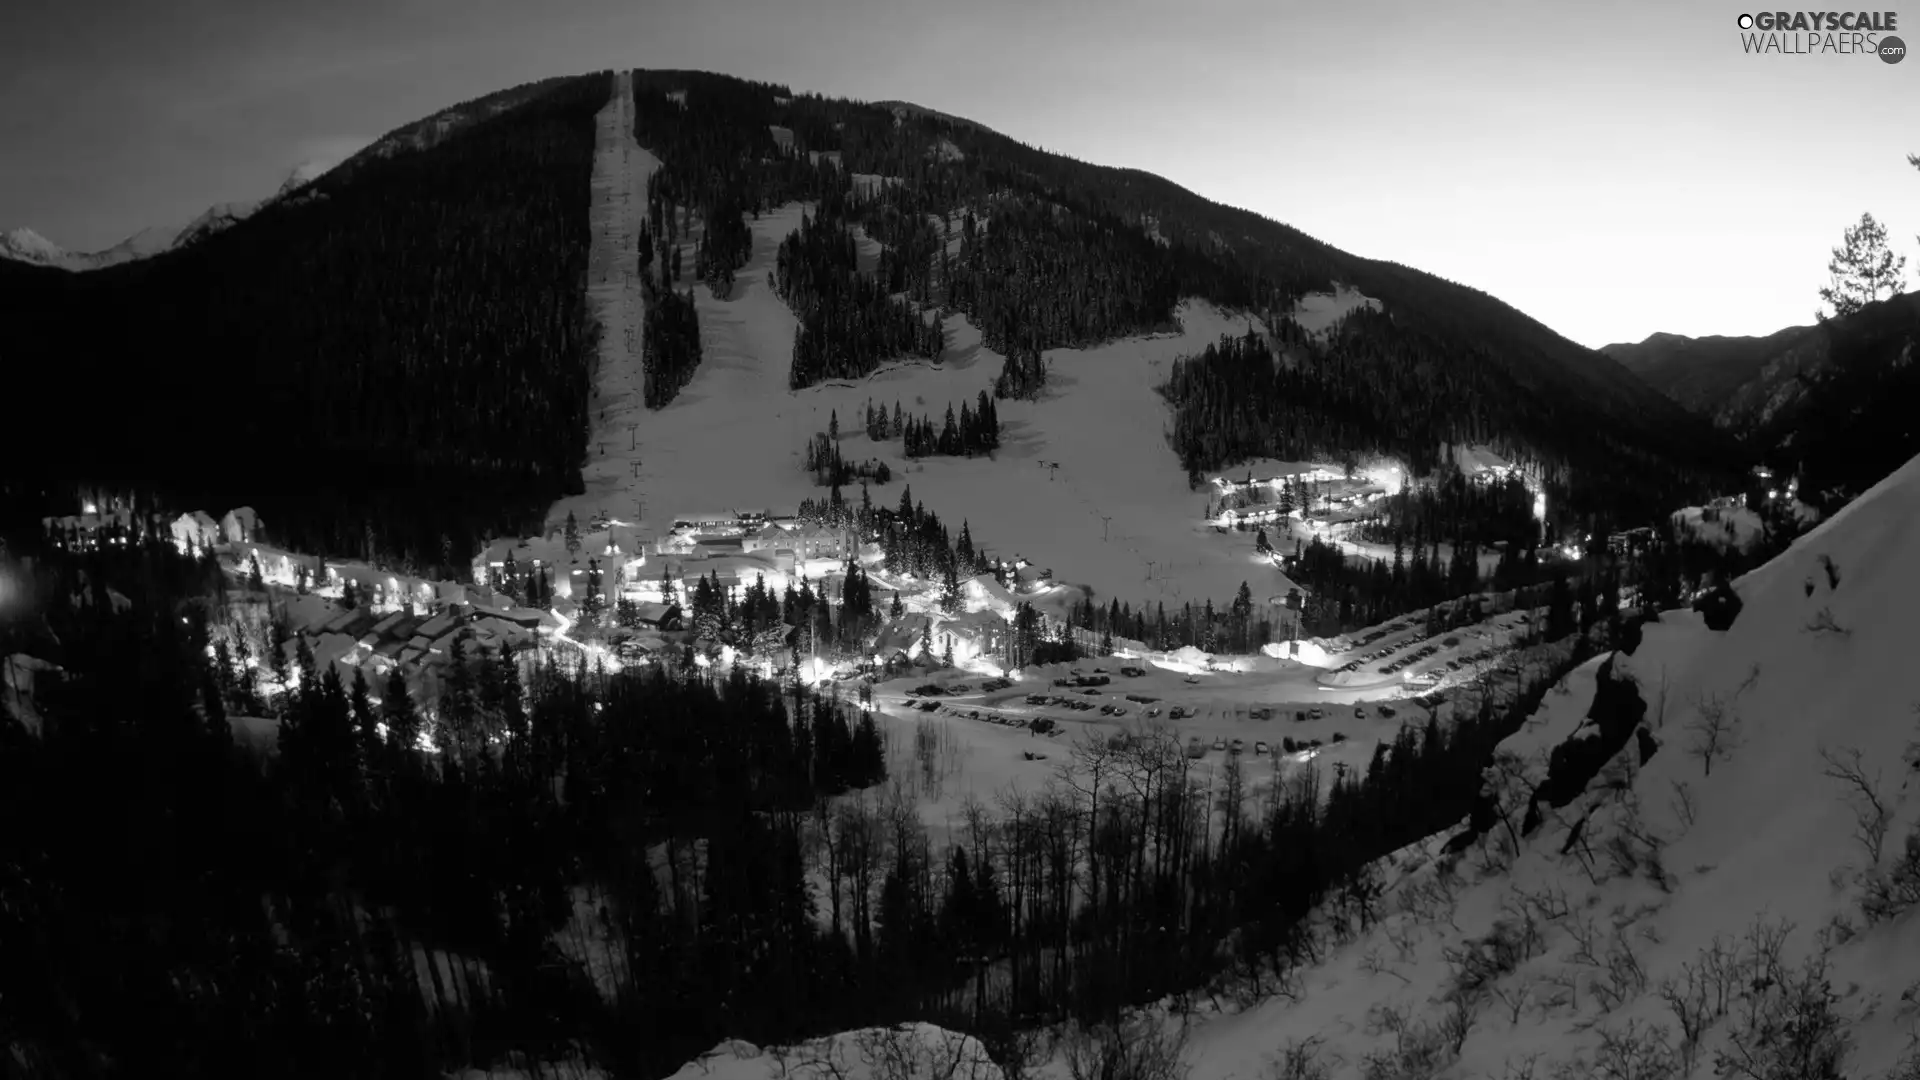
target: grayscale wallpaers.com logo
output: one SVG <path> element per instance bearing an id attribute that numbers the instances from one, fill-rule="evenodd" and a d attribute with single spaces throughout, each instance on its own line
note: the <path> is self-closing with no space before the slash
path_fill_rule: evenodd
<path id="1" fill-rule="evenodd" d="M 1884 64 L 1896 64 L 1904 59 L 1907 51 L 1902 39 L 1894 35 L 1897 25 L 1897 12 L 1759 12 L 1739 15 L 1737 21 L 1744 51 L 1748 53 L 1791 55 L 1837 54 L 1877 56 Z"/>

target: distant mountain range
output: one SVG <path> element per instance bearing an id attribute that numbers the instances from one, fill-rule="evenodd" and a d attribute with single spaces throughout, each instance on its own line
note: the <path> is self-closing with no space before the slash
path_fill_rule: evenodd
<path id="1" fill-rule="evenodd" d="M 1765 336 L 1711 336 L 1696 338 L 1657 332 L 1638 344 L 1611 344 L 1598 350 L 1680 405 L 1712 421 L 1717 427 L 1748 437 L 1788 420 L 1810 387 L 1832 364 L 1871 354 L 1887 361 L 1907 356 L 1906 337 L 1916 309 L 1920 309 L 1920 293 L 1910 293 L 1872 306 L 1867 310 L 1822 326 L 1793 326 Z M 1839 331 L 1843 346 L 1836 355 L 1834 331 Z"/>
<path id="2" fill-rule="evenodd" d="M 1620 363 L 1655 389 L 1693 411 L 1710 416 L 1744 384 L 1758 374 L 1765 362 L 1816 329 L 1811 326 L 1793 326 L 1765 336 L 1712 336 L 1696 338 L 1658 332 L 1636 344 L 1621 343 L 1604 346 L 1599 351 Z"/>
<path id="3" fill-rule="evenodd" d="M 218 203 L 190 221 L 179 225 L 147 227 L 109 248 L 92 252 L 71 252 L 25 226 L 0 235 L 0 257 L 77 272 L 93 270 L 141 259 L 194 244 L 249 217 L 268 204 L 289 197 L 334 167 L 338 163 L 310 161 L 295 168 L 272 197 L 255 201 Z"/>

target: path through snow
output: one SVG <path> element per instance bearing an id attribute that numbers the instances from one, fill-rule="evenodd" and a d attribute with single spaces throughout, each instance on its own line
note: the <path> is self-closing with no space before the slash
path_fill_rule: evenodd
<path id="1" fill-rule="evenodd" d="M 591 186 L 591 245 L 589 259 L 589 303 L 602 329 L 595 374 L 591 429 L 584 472 L 586 495 L 561 500 L 549 515 L 548 529 L 557 528 L 570 510 L 579 514 L 582 524 L 597 509 L 625 518 L 635 513 L 637 506 L 608 502 L 610 495 L 623 493 L 633 474 L 635 425 L 645 423 L 642 390 L 641 345 L 644 305 L 636 278 L 636 238 L 645 213 L 647 183 L 661 161 L 634 141 L 631 73 L 618 73 L 614 93 L 597 118 L 596 156 Z"/>

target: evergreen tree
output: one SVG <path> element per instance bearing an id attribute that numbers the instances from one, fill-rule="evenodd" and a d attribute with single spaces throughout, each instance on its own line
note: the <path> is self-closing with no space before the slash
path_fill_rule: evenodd
<path id="1" fill-rule="evenodd" d="M 389 753 L 399 767 L 405 768 L 418 744 L 420 732 L 420 722 L 412 700 L 406 679 L 400 668 L 396 666 L 390 670 L 380 707 L 387 730 L 387 745 Z"/>
<path id="2" fill-rule="evenodd" d="M 1831 276 L 1831 285 L 1821 288 L 1819 296 L 1832 310 L 1830 314 L 1824 308 L 1816 314 L 1820 320 L 1853 314 L 1873 302 L 1900 294 L 1903 288 L 1905 256 L 1896 255 L 1889 245 L 1886 228 L 1869 213 L 1864 213 L 1859 222 L 1845 230 L 1842 245 L 1833 249 L 1828 269 Z"/>

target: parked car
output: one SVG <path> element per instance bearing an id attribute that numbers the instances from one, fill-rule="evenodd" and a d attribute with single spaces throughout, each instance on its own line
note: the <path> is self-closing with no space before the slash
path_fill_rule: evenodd
<path id="1" fill-rule="evenodd" d="M 947 689 L 947 693 L 952 694 L 964 694 L 970 692 L 969 684 L 959 683 L 950 685 Z"/>
<path id="2" fill-rule="evenodd" d="M 1364 707 L 1356 706 L 1354 710 L 1354 715 L 1356 719 L 1365 720 L 1367 717 Z"/>
<path id="3" fill-rule="evenodd" d="M 1323 710 L 1317 707 L 1309 710 L 1308 714 L 1311 719 L 1316 720 L 1323 719 L 1324 715 Z"/>
<path id="4" fill-rule="evenodd" d="M 1256 720 L 1267 720 L 1270 716 L 1270 711 L 1265 708 L 1255 707 L 1249 711 L 1250 718 Z"/>
<path id="5" fill-rule="evenodd" d="M 1129 713 L 1125 707 L 1115 705 L 1111 707 L 1111 715 L 1117 718 L 1126 716 Z"/>
<path id="6" fill-rule="evenodd" d="M 1203 757 L 1206 752 L 1206 746 L 1196 736 L 1188 744 L 1186 748 L 1186 755 L 1190 758 L 1198 758 Z"/>
<path id="7" fill-rule="evenodd" d="M 1162 711 L 1159 706 L 1156 705 L 1149 708 L 1145 714 L 1149 717 L 1158 717 Z"/>
<path id="8" fill-rule="evenodd" d="M 1231 753 L 1238 755 L 1244 751 L 1244 740 L 1240 738 L 1234 738 L 1231 742 Z"/>
<path id="9" fill-rule="evenodd" d="M 1220 737 L 1216 737 L 1212 744 L 1212 749 L 1216 751 L 1226 750 L 1226 741 Z"/>
<path id="10" fill-rule="evenodd" d="M 1393 718 L 1396 714 L 1396 710 L 1390 705 L 1382 705 L 1378 706 L 1378 711 L 1381 716 L 1387 718 Z"/>
<path id="11" fill-rule="evenodd" d="M 1127 666 L 1120 669 L 1121 674 L 1130 677 L 1141 677 L 1146 675 L 1146 671 L 1140 668 L 1131 666 Z"/>
<path id="12" fill-rule="evenodd" d="M 1263 741 L 1256 741 L 1255 746 L 1255 752 L 1257 756 L 1261 756 L 1268 755 L 1270 751 L 1269 745 Z"/>

